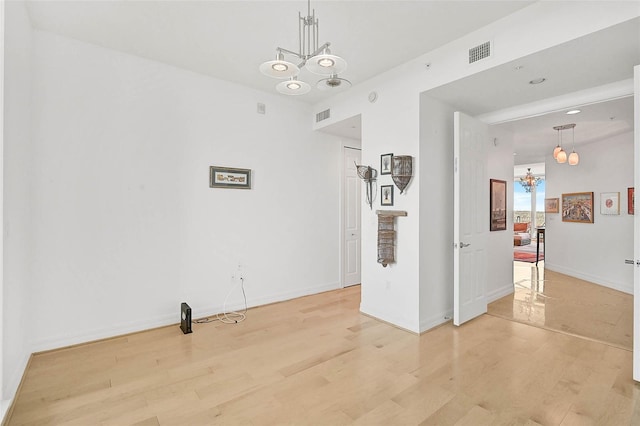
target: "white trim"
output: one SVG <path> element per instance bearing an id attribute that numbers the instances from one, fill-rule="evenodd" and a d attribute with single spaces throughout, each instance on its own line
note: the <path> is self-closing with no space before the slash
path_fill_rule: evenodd
<path id="1" fill-rule="evenodd" d="M 508 295 L 513 294 L 515 290 L 513 282 L 506 285 L 493 291 L 487 295 L 487 304 L 491 303 Z"/>
<path id="2" fill-rule="evenodd" d="M 628 79 L 617 82 L 592 88 L 534 102 L 487 113 L 480 115 L 476 118 L 490 125 L 499 124 L 512 121 L 540 116 L 555 112 L 564 111 L 570 108 L 581 107 L 592 104 L 633 96 L 633 79 Z"/>
<path id="3" fill-rule="evenodd" d="M 634 295 L 634 316 L 633 347 L 633 379 L 640 382 L 640 325 L 640 285 L 640 267 L 637 263 L 640 259 L 640 213 L 637 208 L 640 204 L 635 202 L 634 229 L 634 259 L 636 263 L 634 266 L 634 281 L 633 285 Z M 640 65 L 636 65 L 634 68 L 634 155 L 634 188 L 640 188 Z"/>
<path id="4" fill-rule="evenodd" d="M 449 309 L 448 311 L 442 312 L 420 321 L 420 333 L 423 333 L 427 331 L 445 323 L 452 320 L 453 314 L 453 309 Z"/>
<path id="5" fill-rule="evenodd" d="M 4 95 L 5 43 L 5 0 L 0 3 L 0 190 L 0 222 L 2 229 L 0 240 L 0 405 L 0 421 L 4 422 L 4 416 L 8 408 L 5 404 L 4 383 L 4 325 L 1 319 L 4 318 L 3 305 L 4 295 L 4 265 L 3 261 L 4 257 L 4 200 L 3 196 L 4 192 L 4 166 L 4 107 L 5 99 Z"/>
<path id="6" fill-rule="evenodd" d="M 94 329 L 86 333 L 71 336 L 67 335 L 58 335 L 31 343 L 31 352 L 37 352 L 70 346 L 123 335 L 171 325 L 179 324 L 179 306 L 177 305 L 174 313 L 160 315 L 148 320 L 119 324 L 112 327 Z M 339 289 L 340 283 L 334 282 L 328 284 L 311 287 L 306 287 L 295 290 L 253 299 L 247 301 L 247 307 L 256 307 L 306 296 Z M 192 318 L 203 318 L 223 312 L 225 306 L 219 305 L 207 308 L 192 307 Z M 245 307 L 240 302 L 226 306 L 227 311 L 241 310 Z"/>
<path id="7" fill-rule="evenodd" d="M 369 308 L 361 303 L 360 308 L 360 312 L 366 315 L 374 318 L 404 330 L 415 333 L 420 333 L 419 329 L 416 329 L 415 325 L 409 324 L 405 318 L 389 315 L 389 312 L 384 312 L 374 309 Z"/>
<path id="8" fill-rule="evenodd" d="M 4 422 L 8 419 L 4 419 L 9 410 L 13 401 L 13 398 L 6 400 L 0 400 L 0 424 L 4 424 Z"/>
<path id="9" fill-rule="evenodd" d="M 345 164 L 346 152 L 347 149 L 355 151 L 362 152 L 361 148 L 346 145 L 344 140 L 342 140 L 340 146 L 341 151 L 340 154 L 340 180 L 340 198 L 339 202 L 340 206 L 340 226 L 339 230 L 340 234 L 340 243 L 339 247 L 340 265 L 339 264 L 340 282 L 341 288 L 345 288 L 345 267 L 347 250 L 346 249 L 346 236 L 344 227 L 346 222 L 345 217 L 347 213 L 345 200 L 346 192 L 345 178 L 346 176 Z M 362 220 L 360 214 L 360 238 L 361 240 L 362 228 Z M 363 201 L 360 198 L 360 203 Z M 362 271 L 360 269 L 360 276 Z"/>
<path id="10" fill-rule="evenodd" d="M 561 273 L 573 277 L 619 291 L 629 294 L 633 294 L 633 284 L 620 282 L 612 282 L 598 276 L 589 274 L 585 274 L 580 271 L 553 264 L 545 260 L 545 270 Z"/>

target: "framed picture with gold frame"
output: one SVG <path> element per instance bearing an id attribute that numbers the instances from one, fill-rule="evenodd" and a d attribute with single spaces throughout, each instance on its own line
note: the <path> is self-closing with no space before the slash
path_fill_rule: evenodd
<path id="1" fill-rule="evenodd" d="M 594 203 L 594 192 L 580 192 L 578 193 L 572 193 L 562 194 L 562 222 L 594 223 L 593 207 Z"/>
<path id="2" fill-rule="evenodd" d="M 506 191 L 507 187 L 506 181 L 494 179 L 490 179 L 490 231 L 507 230 L 506 221 L 506 213 L 507 203 L 506 199 L 507 195 Z"/>
<path id="3" fill-rule="evenodd" d="M 545 198 L 545 213 L 559 213 L 559 198 Z"/>

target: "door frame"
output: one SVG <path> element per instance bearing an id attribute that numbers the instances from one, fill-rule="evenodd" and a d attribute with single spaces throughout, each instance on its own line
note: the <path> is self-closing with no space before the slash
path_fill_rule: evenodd
<path id="1" fill-rule="evenodd" d="M 632 356 L 633 362 L 633 379 L 640 382 L 640 212 L 636 212 L 635 207 L 639 204 L 634 202 L 634 257 L 635 262 L 634 269 L 634 305 L 633 352 Z M 634 188 L 640 188 L 640 88 L 640 65 L 634 66 Z"/>
<path id="2" fill-rule="evenodd" d="M 340 276 L 340 288 L 346 288 L 345 279 L 346 268 L 345 265 L 347 260 L 346 239 L 345 227 L 346 225 L 347 203 L 345 202 L 346 192 L 346 171 L 345 166 L 346 150 L 352 150 L 362 152 L 362 149 L 358 147 L 354 147 L 343 144 L 341 144 L 341 161 L 340 206 Z M 359 213 L 358 218 L 360 225 L 360 234 L 359 238 L 361 248 L 362 222 L 362 212 Z M 360 263 L 361 261 L 361 249 L 360 251 Z M 360 276 L 361 274 L 361 266 L 360 268 Z"/>
<path id="3" fill-rule="evenodd" d="M 453 324 L 458 326 L 487 312 L 487 278 L 486 267 L 488 244 L 488 227 L 489 219 L 487 198 L 489 194 L 488 187 L 488 124 L 461 112 L 457 111 L 454 114 L 454 213 L 453 245 L 454 251 L 453 271 L 454 281 L 454 301 Z M 471 186 L 471 196 L 466 196 Z M 466 179 L 462 179 L 463 171 Z"/>

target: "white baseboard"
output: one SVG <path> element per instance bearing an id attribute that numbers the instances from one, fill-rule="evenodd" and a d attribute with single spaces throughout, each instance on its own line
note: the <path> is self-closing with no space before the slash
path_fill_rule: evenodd
<path id="1" fill-rule="evenodd" d="M 497 300 L 510 294 L 514 293 L 514 286 L 513 282 L 503 286 L 487 294 L 487 304 Z"/>
<path id="2" fill-rule="evenodd" d="M 411 324 L 405 319 L 389 314 L 389 312 L 384 312 L 374 309 L 369 308 L 361 303 L 360 308 L 360 312 L 368 316 L 372 317 L 381 321 L 402 329 L 414 333 L 418 334 L 421 332 L 415 326 Z"/>
<path id="3" fill-rule="evenodd" d="M 420 333 L 423 333 L 429 330 L 447 322 L 451 320 L 453 316 L 453 309 L 451 309 L 432 316 L 424 320 L 420 321 Z"/>
<path id="4" fill-rule="evenodd" d="M 585 274 L 581 272 L 545 261 L 545 269 L 560 273 L 606 287 L 629 294 L 633 294 L 634 290 L 633 286 L 633 282 L 629 283 L 613 282 L 604 278 L 589 274 Z"/>
<path id="5" fill-rule="evenodd" d="M 16 369 L 12 371 L 6 383 L 5 390 L 7 394 L 3 394 L 3 397 L 11 396 L 9 398 L 0 400 L 0 424 L 4 424 L 6 414 L 7 415 L 13 401 L 23 378 L 30 360 L 31 354 L 25 354 Z"/>
<path id="6" fill-rule="evenodd" d="M 3 423 L 7 420 L 5 417 L 7 414 L 13 400 L 13 398 L 6 400 L 1 400 L 0 403 L 0 424 L 5 424 Z"/>
<path id="7" fill-rule="evenodd" d="M 336 290 L 342 288 L 339 282 L 319 286 L 307 287 L 286 292 L 251 299 L 247 299 L 247 306 L 250 308 L 289 300 L 297 298 L 321 293 L 323 292 Z M 192 318 L 203 318 L 225 312 L 225 308 L 222 304 L 217 306 L 202 307 L 192 306 Z M 244 310 L 244 304 L 235 302 L 226 306 L 226 312 L 236 311 Z"/>
<path id="8" fill-rule="evenodd" d="M 60 335 L 32 342 L 31 346 L 34 353 L 90 342 L 123 335 L 174 324 L 179 321 L 179 312 L 176 307 L 176 312 L 169 314 L 161 315 L 151 319 L 119 324 L 109 327 L 99 328 L 78 334 Z"/>
<path id="9" fill-rule="evenodd" d="M 175 311 L 144 320 L 129 322 L 92 330 L 78 334 L 59 335 L 29 343 L 33 353 L 40 352 L 94 341 L 176 324 L 180 322 L 179 306 L 180 300 L 175 305 Z M 247 298 L 247 307 L 254 307 L 272 303 L 279 302 L 341 288 L 339 281 L 333 283 L 311 287 L 300 288 L 295 290 L 251 299 Z M 203 307 L 192 306 L 192 318 L 200 318 L 222 313 L 224 309 L 224 305 Z M 226 310 L 230 312 L 244 309 L 244 303 L 234 303 L 227 306 Z"/>

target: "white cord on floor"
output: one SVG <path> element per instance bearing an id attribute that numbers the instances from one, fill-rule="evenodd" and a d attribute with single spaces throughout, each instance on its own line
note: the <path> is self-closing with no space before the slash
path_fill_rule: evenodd
<path id="1" fill-rule="evenodd" d="M 238 312 L 234 311 L 230 312 L 227 312 L 226 307 L 227 301 L 233 290 L 233 286 L 230 290 L 225 298 L 223 306 L 223 312 L 217 315 L 218 320 L 224 323 L 229 324 L 236 324 L 245 320 L 246 318 L 247 306 L 246 295 L 244 287 L 244 281 L 243 277 L 240 277 L 241 283 L 241 289 L 243 294 L 244 302 L 244 312 Z"/>
<path id="2" fill-rule="evenodd" d="M 233 285 L 230 289 L 225 298 L 223 305 L 223 312 L 219 313 L 212 317 L 202 318 L 204 319 L 195 320 L 192 322 L 199 324 L 208 323 L 216 321 L 219 321 L 226 324 L 236 324 L 241 322 L 246 319 L 247 306 L 247 302 L 246 295 L 244 287 L 244 278 L 240 276 L 241 284 L 241 288 L 243 296 L 244 302 L 244 308 L 243 312 L 239 312 L 235 311 L 227 312 L 227 302 L 230 296 L 233 291 Z"/>

